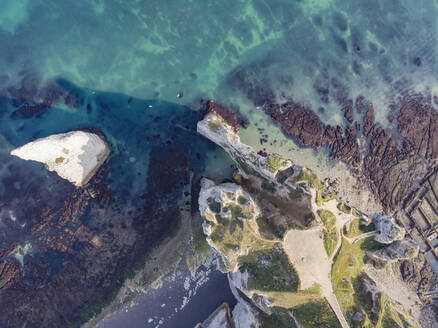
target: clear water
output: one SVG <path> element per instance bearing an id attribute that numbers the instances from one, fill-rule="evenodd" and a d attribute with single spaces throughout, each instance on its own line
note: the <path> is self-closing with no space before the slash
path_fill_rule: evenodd
<path id="1" fill-rule="evenodd" d="M 0 92 L 3 97 L 0 101 L 0 192 L 2 196 L 9 195 L 12 176 L 19 176 L 21 180 L 13 187 L 18 196 L 27 198 L 27 207 L 13 213 L 0 211 L 0 229 L 5 228 L 1 220 L 13 216 L 16 230 L 10 231 L 7 238 L 25 233 L 25 216 L 35 204 L 26 192 L 26 184 L 40 185 L 42 189 L 52 191 L 53 196 L 43 195 L 47 202 L 61 202 L 58 196 L 68 185 L 57 182 L 36 163 L 25 163 L 8 155 L 10 149 L 36 138 L 85 126 L 95 125 L 107 134 L 112 151 L 108 183 L 126 205 L 137 201 L 135 195 L 147 191 L 148 186 L 137 175 L 148 170 L 150 152 L 158 149 L 170 139 L 189 154 L 191 164 L 201 173 L 222 179 L 229 176 L 232 170 L 230 162 L 221 150 L 178 126 L 194 130 L 198 116 L 188 108 L 197 109 L 200 98 L 212 98 L 242 112 L 250 120 L 251 128 L 241 133 L 245 142 L 260 148 L 255 123 L 259 122 L 278 142 L 268 146 L 269 150 L 288 153 L 311 166 L 328 165 L 308 150 L 302 151 L 280 134 L 278 128 L 265 120 L 248 98 L 263 99 L 263 94 L 279 101 L 291 98 L 320 112 L 325 122 L 338 123 L 342 121 L 340 107 L 361 94 L 373 102 L 378 120 L 385 125 L 388 111 L 404 97 L 421 92 L 431 99 L 438 94 L 436 76 L 437 68 L 437 0 L 298 0 L 294 1 L 238 0 L 215 1 L 139 0 L 1 0 L 0 5 Z M 40 85 L 54 79 L 77 95 L 81 102 L 75 110 L 59 103 L 39 117 L 18 118 L 11 115 L 16 108 L 11 100 L 10 86 L 20 86 L 22 81 L 30 78 Z M 38 245 L 32 245 L 32 252 L 38 252 Z"/>
<path id="2" fill-rule="evenodd" d="M 3 46 L 0 56 L 2 71 L 9 79 L 4 79 L 5 83 L 13 83 L 24 74 L 32 72 L 45 78 L 62 77 L 81 86 L 104 91 L 120 92 L 145 99 L 158 98 L 176 102 L 176 94 L 183 91 L 184 97 L 179 101 L 190 104 L 200 97 L 214 97 L 223 102 L 230 102 L 230 89 L 236 69 L 245 71 L 253 84 L 261 84 L 272 89 L 278 99 L 289 96 L 316 109 L 325 107 L 327 121 L 340 122 L 339 107 L 344 98 L 351 99 L 361 94 L 373 101 L 379 113 L 378 117 L 383 123 L 387 107 L 403 95 L 421 91 L 436 94 L 437 44 L 437 2 L 430 0 L 408 1 L 349 0 L 253 1 L 158 1 L 119 0 L 105 1 L 4 0 L 0 6 L 0 41 Z"/>

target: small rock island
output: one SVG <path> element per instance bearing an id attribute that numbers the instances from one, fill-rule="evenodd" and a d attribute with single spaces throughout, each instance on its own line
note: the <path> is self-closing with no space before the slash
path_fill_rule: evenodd
<path id="1" fill-rule="evenodd" d="M 74 131 L 66 133 L 57 134 L 35 140 L 11 151 L 11 154 L 25 160 L 30 160 L 39 162 L 44 164 L 48 170 L 56 172 L 60 177 L 69 181 L 78 187 L 84 186 L 90 180 L 107 158 L 109 154 L 109 148 L 105 140 L 95 133 L 80 131 Z"/>

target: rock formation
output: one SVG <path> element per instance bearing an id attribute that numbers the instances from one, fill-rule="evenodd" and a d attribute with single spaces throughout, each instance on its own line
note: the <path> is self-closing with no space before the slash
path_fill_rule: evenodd
<path id="1" fill-rule="evenodd" d="M 81 131 L 75 131 L 66 133 L 53 135 L 33 141 L 11 151 L 11 154 L 25 160 L 31 160 L 43 163 L 49 171 L 55 171 L 60 177 L 69 181 L 79 187 L 85 185 L 89 181 L 106 159 L 109 153 L 109 149 L 106 142 L 99 136 L 93 133 Z"/>
<path id="2" fill-rule="evenodd" d="M 238 234 L 241 230 L 237 228 L 237 224 L 243 227 L 244 223 L 238 223 L 238 221 L 245 221 L 249 224 L 253 225 L 254 230 L 257 231 L 257 226 L 255 221 L 261 212 L 249 194 L 239 186 L 233 183 L 225 183 L 217 186 L 213 181 L 203 178 L 201 181 L 201 190 L 199 196 L 199 209 L 202 216 L 205 220 L 203 227 L 204 232 L 211 247 L 217 250 L 222 258 L 227 270 L 232 271 L 237 271 L 237 260 L 240 255 L 247 254 L 251 247 L 251 243 L 246 244 L 241 240 Z M 230 227 L 235 224 L 235 228 L 226 229 L 223 227 Z"/>
<path id="3" fill-rule="evenodd" d="M 406 231 L 396 223 L 394 218 L 377 214 L 372 216 L 373 223 L 378 233 L 374 238 L 378 242 L 385 244 L 390 244 L 397 240 L 402 240 L 405 236 Z"/>
<path id="4" fill-rule="evenodd" d="M 208 113 L 202 121 L 198 122 L 197 129 L 198 133 L 209 139 L 223 148 L 233 159 L 238 165 L 241 172 L 244 177 L 248 177 L 252 173 L 276 183 L 276 178 L 278 173 L 287 169 L 292 166 L 291 160 L 283 159 L 279 154 L 271 154 L 264 156 L 258 154 L 248 145 L 241 143 L 238 133 L 238 129 L 237 120 L 233 114 L 229 111 L 211 101 L 206 104 Z"/>
<path id="5" fill-rule="evenodd" d="M 392 117 L 392 125 L 396 127 L 397 137 L 374 121 L 374 110 L 372 104 L 362 97 L 358 97 L 355 104 L 350 104 L 343 108 L 345 119 L 345 127 L 325 125 L 314 112 L 299 105 L 290 102 L 281 105 L 277 104 L 268 104 L 263 107 L 265 113 L 269 115 L 275 123 L 280 124 L 284 133 L 292 137 L 302 146 L 311 147 L 316 150 L 327 146 L 333 159 L 340 160 L 347 164 L 353 175 L 357 178 L 359 183 L 368 187 L 383 206 L 386 213 L 393 213 L 407 195 L 413 186 L 427 174 L 427 166 L 434 163 L 438 155 L 438 113 L 431 106 L 422 104 L 421 99 L 412 99 L 403 103 L 396 118 Z M 362 122 L 354 121 L 352 114 L 354 108 L 363 118 Z M 360 144 L 365 145 L 361 150 Z M 402 138 L 399 143 L 398 137 Z"/>
<path id="6" fill-rule="evenodd" d="M 373 256 L 379 259 L 390 262 L 394 262 L 400 260 L 408 260 L 413 258 L 417 256 L 419 252 L 419 246 L 411 239 L 404 239 L 395 241 L 388 246 L 380 250 L 373 252 Z"/>

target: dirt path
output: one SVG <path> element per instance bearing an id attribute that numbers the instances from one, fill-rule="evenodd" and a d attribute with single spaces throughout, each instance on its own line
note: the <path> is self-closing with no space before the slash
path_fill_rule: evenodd
<path id="1" fill-rule="evenodd" d="M 320 226 L 307 230 L 290 230 L 286 235 L 284 241 L 284 248 L 298 272 L 301 283 L 300 290 L 311 288 L 315 284 L 320 285 L 322 294 L 327 300 L 341 324 L 342 328 L 348 328 L 349 326 L 343 314 L 339 304 L 333 291 L 331 280 L 331 266 L 332 262 L 327 255 L 323 243 L 323 234 Z"/>
<path id="2" fill-rule="evenodd" d="M 348 242 L 352 244 L 355 243 L 360 240 L 363 239 L 373 236 L 379 233 L 377 232 L 379 231 L 373 231 L 365 233 L 364 233 L 358 236 L 352 238 L 346 237 L 344 234 L 344 237 Z"/>
<path id="3" fill-rule="evenodd" d="M 344 316 L 341 308 L 333 291 L 331 279 L 331 270 L 334 257 L 340 249 L 342 241 L 342 230 L 345 224 L 353 220 L 354 216 L 343 212 L 338 209 L 336 200 L 325 202 L 318 206 L 315 201 L 316 197 L 316 192 L 312 188 L 311 193 L 311 202 L 312 210 L 320 226 L 307 230 L 302 231 L 296 230 L 290 230 L 286 235 L 284 241 L 284 247 L 286 252 L 296 267 L 301 281 L 301 289 L 305 289 L 309 288 L 315 283 L 320 285 L 322 294 L 327 300 L 334 312 L 343 328 L 350 328 Z M 318 209 L 328 210 L 334 214 L 336 218 L 336 223 L 335 227 L 338 238 L 338 242 L 332 255 L 328 258 L 323 242 L 323 225 L 317 213 Z"/>
<path id="4" fill-rule="evenodd" d="M 337 245 L 330 258 L 331 262 L 334 257 L 340 249 L 343 235 L 341 232 L 344 226 L 348 223 L 354 220 L 355 217 L 353 215 L 344 213 L 337 208 L 338 202 L 334 199 L 327 202 L 323 202 L 319 207 L 315 202 L 316 196 L 316 191 L 313 189 L 311 189 L 311 204 L 312 210 L 318 223 L 323 227 L 323 224 L 317 213 L 317 209 L 328 210 L 334 214 L 336 218 L 336 224 L 335 226 L 338 239 Z"/>

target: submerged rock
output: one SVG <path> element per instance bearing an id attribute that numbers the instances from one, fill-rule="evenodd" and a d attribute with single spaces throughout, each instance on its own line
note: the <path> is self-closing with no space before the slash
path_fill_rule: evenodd
<path id="1" fill-rule="evenodd" d="M 109 149 L 107 143 L 99 136 L 93 133 L 81 131 L 75 131 L 66 133 L 53 135 L 33 141 L 11 151 L 11 154 L 25 160 L 30 160 L 43 163 L 49 171 L 55 171 L 60 177 L 69 181 L 79 187 L 84 185 L 89 181 L 106 159 L 109 153 Z"/>

